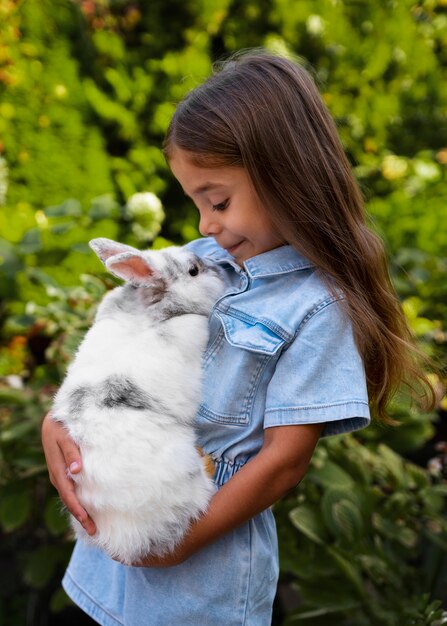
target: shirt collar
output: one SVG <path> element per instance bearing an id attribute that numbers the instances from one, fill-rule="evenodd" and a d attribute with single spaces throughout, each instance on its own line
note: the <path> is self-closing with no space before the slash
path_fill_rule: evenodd
<path id="1" fill-rule="evenodd" d="M 315 266 L 290 245 L 284 245 L 272 250 L 262 253 L 251 258 L 244 262 L 244 267 L 248 275 L 253 278 L 261 277 L 307 269 Z M 233 266 L 237 271 L 241 271 L 241 269 L 232 256 L 224 249 L 219 246 L 213 241 L 214 245 L 207 255 L 219 264 L 227 263 Z"/>

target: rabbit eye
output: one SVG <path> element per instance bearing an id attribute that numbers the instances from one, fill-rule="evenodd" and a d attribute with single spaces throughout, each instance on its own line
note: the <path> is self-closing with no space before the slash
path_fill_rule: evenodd
<path id="1" fill-rule="evenodd" d="M 198 267 L 195 265 L 189 269 L 189 274 L 192 276 L 194 276 L 198 275 L 199 271 Z"/>

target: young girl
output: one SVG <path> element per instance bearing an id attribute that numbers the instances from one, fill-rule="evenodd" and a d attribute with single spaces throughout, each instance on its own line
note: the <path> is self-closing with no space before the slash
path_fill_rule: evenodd
<path id="1" fill-rule="evenodd" d="M 163 558 L 149 557 L 134 567 L 125 566 L 78 541 L 63 582 L 69 596 L 103 626 L 243 626 L 269 626 L 278 575 L 278 562 L 275 523 L 269 506 L 302 480 L 319 437 L 353 431 L 369 424 L 369 408 L 382 419 L 389 399 L 402 382 L 416 381 L 430 397 L 431 391 L 417 365 L 410 335 L 388 276 L 382 245 L 366 225 L 361 196 L 338 138 L 335 126 L 307 72 L 296 63 L 261 51 L 236 56 L 180 103 L 169 127 L 164 150 L 172 172 L 200 212 L 200 233 L 205 237 L 188 245 L 200 256 L 211 258 L 224 269 L 228 287 L 210 315 L 210 339 L 204 362 L 204 395 L 197 418 L 197 442 L 214 461 L 217 490 L 205 515 L 194 524 L 175 552 Z M 78 473 L 83 467 L 78 450 L 58 423 L 44 419 L 43 440 L 51 479 L 66 505 L 92 535 L 95 531 L 94 522 L 78 501 L 65 469 Z"/>

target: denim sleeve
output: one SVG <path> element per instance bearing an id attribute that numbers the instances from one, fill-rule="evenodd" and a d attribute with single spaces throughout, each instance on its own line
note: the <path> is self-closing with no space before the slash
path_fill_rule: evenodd
<path id="1" fill-rule="evenodd" d="M 186 243 L 184 247 L 194 253 L 199 254 L 200 254 L 200 249 L 202 245 L 203 247 L 203 241 L 205 241 L 201 238 L 190 241 L 190 242 Z"/>
<path id="2" fill-rule="evenodd" d="M 192 252 L 200 257 L 210 256 L 218 252 L 222 253 L 223 251 L 217 244 L 212 237 L 203 237 L 198 239 L 193 240 L 186 244 L 185 243 L 185 248 Z"/>
<path id="3" fill-rule="evenodd" d="M 328 436 L 352 431 L 368 426 L 370 419 L 364 367 L 355 343 L 351 323 L 340 302 L 330 298 L 316 307 L 302 322 L 294 340 L 279 358 L 274 374 L 268 386 L 267 393 L 264 427 L 318 423 L 326 423 L 322 436 Z"/>

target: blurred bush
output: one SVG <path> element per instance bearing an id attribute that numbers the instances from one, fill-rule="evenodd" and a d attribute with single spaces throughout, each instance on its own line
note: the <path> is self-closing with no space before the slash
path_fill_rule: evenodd
<path id="1" fill-rule="evenodd" d="M 430 473 L 404 460 L 384 444 L 368 448 L 349 436 L 333 438 L 318 447 L 311 467 L 298 494 L 285 499 L 275 507 L 277 516 L 288 516 L 292 524 L 279 526 L 281 559 L 284 570 L 290 572 L 304 601 L 301 607 L 290 615 L 284 624 L 346 625 L 365 626 L 376 625 L 391 626 L 416 624 L 433 625 L 441 623 L 443 612 L 439 602 L 429 596 L 442 597 L 445 591 L 447 536 L 447 521 L 444 516 L 447 487 L 436 467 Z"/>
<path id="2" fill-rule="evenodd" d="M 390 268 L 408 318 L 423 350 L 440 363 L 441 377 L 433 379 L 439 388 L 440 406 L 437 414 L 423 415 L 403 394 L 396 398 L 390 412 L 401 426 L 384 428 L 376 425 L 354 437 L 337 438 L 320 444 L 307 478 L 295 493 L 276 506 L 283 583 L 296 585 L 300 607 L 294 616 L 286 617 L 284 608 L 277 611 L 277 623 L 364 625 L 440 624 L 447 580 L 445 507 L 446 467 L 445 385 L 447 309 L 447 179 L 447 118 L 446 114 L 447 4 L 444 0 L 378 2 L 263 0 L 240 2 L 225 0 L 150 0 L 3 0 L 0 6 L 0 506 L 1 541 L 0 621 L 12 626 L 47 623 L 68 602 L 58 585 L 71 548 L 67 527 L 47 477 L 38 427 L 74 350 L 93 317 L 96 303 L 113 283 L 87 246 L 88 239 L 103 235 L 142 247 L 181 243 L 198 236 L 196 211 L 170 176 L 159 148 L 176 102 L 210 73 L 212 61 L 234 50 L 259 45 L 281 53 L 298 55 L 312 72 L 331 111 L 366 198 L 373 227 L 383 236 L 390 254 Z"/>

